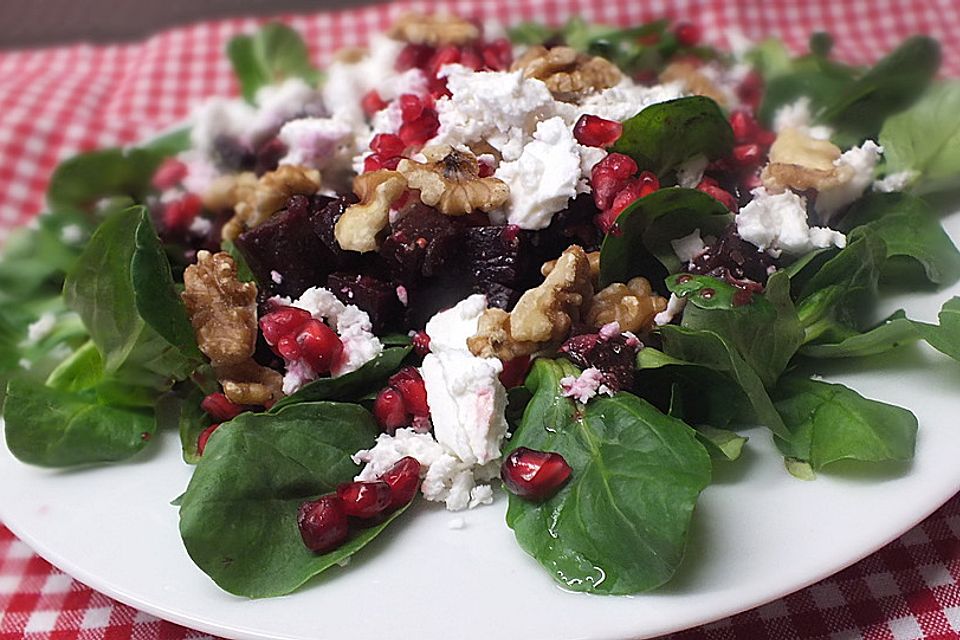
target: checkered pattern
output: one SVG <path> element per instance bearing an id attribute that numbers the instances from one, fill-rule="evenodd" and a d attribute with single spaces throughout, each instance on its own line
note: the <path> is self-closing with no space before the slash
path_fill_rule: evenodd
<path id="1" fill-rule="evenodd" d="M 252 30 L 262 20 L 234 19 L 191 26 L 161 33 L 140 44 L 100 47 L 81 45 L 39 50 L 0 53 L 0 238 L 40 210 L 46 181 L 56 162 L 78 151 L 133 142 L 184 119 L 194 105 L 208 96 L 238 92 L 222 50 L 231 35 Z M 305 35 L 317 64 L 325 64 L 338 47 L 362 44 L 370 34 L 386 27 L 394 14 L 405 7 L 446 9 L 465 15 L 511 22 L 533 19 L 554 24 L 573 14 L 595 21 L 628 24 L 663 16 L 699 22 L 708 41 L 723 44 L 726 32 L 736 30 L 752 40 L 777 34 L 795 51 L 803 51 L 811 31 L 828 30 L 836 37 L 836 57 L 855 63 L 870 63 L 911 33 L 930 33 L 944 44 L 945 74 L 960 75 L 960 4 L 953 0 L 583 0 L 443 1 L 372 7 L 322 15 L 281 17 Z M 926 522 L 880 552 L 836 576 L 789 597 L 735 617 L 674 636 L 678 640 L 861 638 L 889 640 L 960 638 L 960 498 L 955 498 Z M 52 568 L 0 526 L 0 640 L 200 639 L 205 636 L 150 617 L 96 593 Z"/>

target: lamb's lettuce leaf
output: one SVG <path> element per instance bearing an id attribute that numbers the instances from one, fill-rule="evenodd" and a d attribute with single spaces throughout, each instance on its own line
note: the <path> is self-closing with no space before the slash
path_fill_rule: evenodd
<path id="1" fill-rule="evenodd" d="M 358 450 L 371 447 L 380 431 L 372 416 L 359 405 L 321 402 L 291 405 L 275 414 L 244 414 L 218 428 L 210 438 L 180 505 L 180 530 L 186 550 L 195 563 L 223 589 L 233 594 L 256 598 L 282 595 L 292 592 L 314 576 L 346 560 L 385 529 L 400 511 L 378 526 L 357 530 L 346 544 L 327 554 L 313 554 L 303 545 L 297 525 L 297 509 L 302 502 L 335 490 L 339 483 L 351 480 L 359 470 L 349 457 Z"/>
<path id="2" fill-rule="evenodd" d="M 301 78 L 311 84 L 316 84 L 320 74 L 311 62 L 306 44 L 296 31 L 285 25 L 277 23 L 267 23 L 252 35 L 237 35 L 228 42 L 227 53 L 241 87 L 242 94 L 247 101 L 252 102 L 258 90 L 265 86 L 281 82 L 289 78 Z"/>
<path id="3" fill-rule="evenodd" d="M 666 583 L 681 563 L 696 499 L 710 481 L 711 459 L 691 428 L 674 418 L 662 414 L 650 404 L 626 392 L 593 400 L 578 412 L 575 402 L 560 395 L 560 378 L 579 373 L 569 362 L 537 359 L 526 383 L 533 395 L 519 428 L 509 442 L 510 449 L 520 446 L 560 453 L 573 469 L 570 480 L 555 496 L 538 504 L 511 495 L 506 519 L 522 548 L 535 558 L 563 588 L 591 593 L 626 594 L 650 590 Z"/>

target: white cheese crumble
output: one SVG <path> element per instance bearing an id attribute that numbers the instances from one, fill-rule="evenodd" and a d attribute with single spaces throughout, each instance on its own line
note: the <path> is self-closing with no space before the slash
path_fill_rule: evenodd
<path id="1" fill-rule="evenodd" d="M 197 216 L 192 221 L 188 229 L 193 234 L 199 236 L 205 236 L 209 234 L 213 228 L 213 224 L 211 220 L 201 216 Z"/>
<path id="2" fill-rule="evenodd" d="M 60 238 L 65 244 L 72 245 L 80 245 L 86 238 L 86 233 L 78 224 L 69 224 L 62 227 L 60 234 Z"/>
<path id="3" fill-rule="evenodd" d="M 688 263 L 701 254 L 706 250 L 706 246 L 700 234 L 700 229 L 698 228 L 686 236 L 671 241 L 671 245 L 678 258 L 684 263 Z"/>
<path id="4" fill-rule="evenodd" d="M 272 282 L 279 285 L 283 283 L 283 277 L 280 273 L 275 270 L 271 270 L 270 275 Z"/>
<path id="5" fill-rule="evenodd" d="M 842 248 L 846 245 L 846 237 L 838 231 L 825 227 L 809 227 L 807 220 L 806 199 L 790 191 L 779 194 L 771 194 L 762 187 L 752 190 L 753 199 L 741 209 L 736 218 L 737 230 L 742 238 L 777 258 L 783 252 L 795 256 L 804 254 L 814 249 L 834 246 Z"/>
<path id="6" fill-rule="evenodd" d="M 334 163 L 348 166 L 356 150 L 356 145 L 353 126 L 347 121 L 331 117 L 329 118 L 305 118 L 289 121 L 281 127 L 278 137 L 287 147 L 287 153 L 278 163 L 282 165 L 295 165 L 323 169 Z"/>
<path id="7" fill-rule="evenodd" d="M 704 172 L 708 165 L 708 160 L 706 156 L 702 154 L 696 154 L 676 167 L 678 186 L 685 188 L 694 188 L 702 181 Z"/>
<path id="8" fill-rule="evenodd" d="M 266 85 L 257 91 L 254 101 L 257 106 L 257 112 L 250 135 L 254 140 L 273 132 L 284 123 L 294 118 L 321 114 L 324 110 L 320 91 L 309 85 L 301 78 L 289 78 L 278 84 Z"/>
<path id="9" fill-rule="evenodd" d="M 376 357 L 383 351 L 383 345 L 373 333 L 369 315 L 354 305 L 345 305 L 328 289 L 315 287 L 306 290 L 295 302 L 287 297 L 274 296 L 270 301 L 276 304 L 295 307 L 306 310 L 316 319 L 324 320 L 337 331 L 343 346 L 342 356 L 331 369 L 331 376 L 336 377 L 355 370 Z M 303 361 L 287 361 L 286 366 L 287 372 L 283 379 L 283 392 L 289 395 L 297 390 L 305 383 L 316 378 L 317 374 Z"/>
<path id="10" fill-rule="evenodd" d="M 32 345 L 36 344 L 50 334 L 56 326 L 56 315 L 52 312 L 45 312 L 37 320 L 29 324 L 27 328 L 27 332 L 26 345 Z"/>
<path id="11" fill-rule="evenodd" d="M 580 403 L 585 404 L 598 395 L 598 393 L 613 396 L 615 392 L 603 383 L 603 373 L 595 367 L 590 367 L 583 370 L 579 376 L 566 376 L 560 379 L 561 391 L 562 396 L 576 399 Z"/>
<path id="12" fill-rule="evenodd" d="M 432 352 L 436 353 L 448 351 L 463 351 L 467 349 L 467 339 L 476 334 L 480 317 L 487 308 L 487 302 L 485 296 L 481 294 L 475 294 L 466 298 L 453 307 L 435 314 L 425 325 L 425 332 L 430 338 L 430 347 Z"/>
<path id="13" fill-rule="evenodd" d="M 823 125 L 812 125 L 813 118 L 810 108 L 811 101 L 809 97 L 804 96 L 789 104 L 782 106 L 775 112 L 773 127 L 775 132 L 779 133 L 787 129 L 796 129 L 816 139 L 827 140 L 833 135 L 833 131 L 830 127 Z"/>
<path id="14" fill-rule="evenodd" d="M 609 120 L 624 121 L 651 105 L 683 97 L 686 93 L 681 82 L 675 82 L 647 87 L 635 83 L 625 75 L 622 80 L 615 86 L 585 97 L 576 108 L 577 113 L 573 119 L 574 123 L 580 115 L 587 114 L 593 115 Z"/>
<path id="15" fill-rule="evenodd" d="M 874 181 L 872 188 L 874 191 L 886 193 L 904 191 L 913 183 L 920 174 L 916 171 L 912 170 L 906 170 L 887 175 L 880 179 Z"/>
<path id="16" fill-rule="evenodd" d="M 657 326 L 663 326 L 668 324 L 682 312 L 687 302 L 686 298 L 681 298 L 675 294 L 671 293 L 667 306 L 665 310 L 655 315 L 654 322 Z"/>
<path id="17" fill-rule="evenodd" d="M 876 168 L 884 149 L 872 140 L 867 140 L 861 146 L 852 148 L 845 152 L 834 163 L 841 175 L 847 174 L 848 179 L 834 187 L 822 190 L 818 192 L 815 204 L 815 209 L 821 220 L 826 222 L 840 209 L 858 199 L 873 182 Z"/>

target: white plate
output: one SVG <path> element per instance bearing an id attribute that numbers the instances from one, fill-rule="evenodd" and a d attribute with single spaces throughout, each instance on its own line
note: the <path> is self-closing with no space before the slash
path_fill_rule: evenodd
<path id="1" fill-rule="evenodd" d="M 419 640 L 487 640 L 497 638 L 606 640 L 649 637 L 715 620 L 778 598 L 834 573 L 874 551 L 911 528 L 960 490 L 960 432 L 955 421 L 960 409 L 960 366 L 922 345 L 864 363 L 848 362 L 821 366 L 817 372 L 855 388 L 867 396 L 911 408 L 921 424 L 914 463 L 876 469 L 848 468 L 841 474 L 825 474 L 812 483 L 789 477 L 764 430 L 752 430 L 747 452 L 738 463 L 718 466 L 714 483 L 704 493 L 695 516 L 691 545 L 682 569 L 666 589 L 628 598 L 564 593 L 537 564 L 520 550 L 503 520 L 506 500 L 501 494 L 493 506 L 455 515 L 423 504 L 359 554 L 347 568 L 330 571 L 289 597 L 251 602 L 223 593 L 190 561 L 177 534 L 177 510 L 168 503 L 184 490 L 192 470 L 181 462 L 176 434 L 168 433 L 133 463 L 75 471 L 49 471 L 21 465 L 0 445 L 0 519 L 44 558 L 93 588 L 137 608 L 192 628 L 236 639 L 378 639 L 414 633 Z M 941 301 L 960 293 L 957 285 L 949 291 L 899 296 L 884 303 L 890 311 L 903 305 L 914 318 L 934 320 Z M 952 237 L 960 239 L 960 213 L 946 221 Z M 465 520 L 462 530 L 448 527 L 455 516 Z"/>

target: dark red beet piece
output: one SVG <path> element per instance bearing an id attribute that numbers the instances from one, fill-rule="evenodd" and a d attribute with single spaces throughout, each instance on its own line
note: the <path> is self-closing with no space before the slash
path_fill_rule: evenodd
<path id="1" fill-rule="evenodd" d="M 457 224 L 454 220 L 429 207 L 418 205 L 414 205 L 393 226 L 390 234 L 382 244 L 380 252 L 388 267 L 398 280 L 408 286 L 425 277 L 429 278 L 437 274 L 459 254 L 461 241 L 461 234 Z"/>
<path id="2" fill-rule="evenodd" d="M 561 346 L 560 351 L 581 368 L 595 367 L 603 373 L 604 383 L 616 392 L 633 386 L 635 373 L 637 346 L 621 334 L 606 340 L 596 333 L 576 335 L 569 339 Z"/>
<path id="3" fill-rule="evenodd" d="M 510 310 L 524 291 L 536 284 L 539 278 L 539 266 L 543 261 L 533 242 L 532 234 L 513 225 L 472 227 L 464 231 L 466 257 L 475 292 L 486 294 L 489 306 Z"/>
<path id="4" fill-rule="evenodd" d="M 501 477 L 508 491 L 522 498 L 534 501 L 543 501 L 555 495 L 570 477 L 572 469 L 559 453 L 538 451 L 523 447 L 519 447 L 508 455 L 501 466 Z"/>
<path id="5" fill-rule="evenodd" d="M 326 285 L 343 303 L 355 305 L 369 315 L 374 332 L 378 333 L 387 328 L 398 328 L 404 312 L 403 306 L 397 294 L 397 286 L 390 282 L 369 275 L 334 273 L 327 278 Z"/>
<path id="6" fill-rule="evenodd" d="M 341 502 L 335 495 L 325 495 L 316 500 L 302 503 L 298 511 L 298 527 L 303 541 L 306 547 L 315 553 L 327 553 L 342 545 L 346 540 L 349 534 L 349 521 Z"/>
<path id="7" fill-rule="evenodd" d="M 689 268 L 690 273 L 715 276 L 736 284 L 748 281 L 762 285 L 766 283 L 768 276 L 768 270 L 776 265 L 775 260 L 767 253 L 759 250 L 756 246 L 742 239 L 737 232 L 735 224 L 730 224 L 715 242 L 708 246 L 705 251 L 695 258 Z"/>

